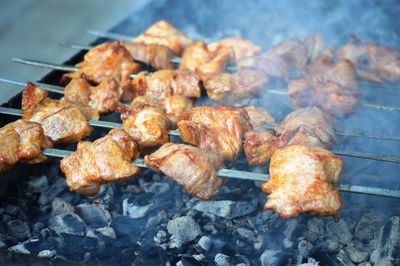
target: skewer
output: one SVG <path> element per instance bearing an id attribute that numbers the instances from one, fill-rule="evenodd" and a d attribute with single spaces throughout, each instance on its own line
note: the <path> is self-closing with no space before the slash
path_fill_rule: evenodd
<path id="1" fill-rule="evenodd" d="M 354 157 L 372 160 L 382 161 L 396 163 L 400 163 L 400 157 L 390 156 L 383 155 L 370 153 L 351 151 L 337 151 L 338 154 L 345 156 Z M 119 123 L 104 121 L 92 120 L 87 121 L 91 126 L 111 129 L 114 128 L 122 128 L 122 125 Z M 22 111 L 19 109 L 10 108 L 6 107 L 0 107 L 0 113 L 10 115 L 22 117 Z M 177 130 L 170 130 L 169 133 L 170 136 L 180 136 L 179 131 Z M 336 153 L 335 149 L 330 152 Z"/>
<path id="2" fill-rule="evenodd" d="M 337 135 L 348 137 L 366 138 L 383 140 L 388 141 L 400 141 L 400 137 L 385 136 L 381 136 L 373 135 L 361 132 L 345 132 L 340 130 L 335 132 L 336 136 Z M 39 82 L 32 82 L 36 85 L 40 87 L 45 90 L 61 94 L 64 94 L 64 88 L 60 86 L 57 86 Z M 0 77 L 0 82 L 3 82 L 20 86 L 26 86 L 27 81 L 18 80 L 6 78 L 4 77 Z M 275 94 L 286 94 L 286 92 L 279 90 L 271 90 L 266 91 Z M 270 125 L 264 125 L 263 127 L 267 129 L 274 130 L 274 126 Z M 170 131 L 170 135 L 179 136 L 179 133 L 174 131 Z"/>
<path id="3" fill-rule="evenodd" d="M 400 198 L 400 191 L 396 190 L 387 189 L 354 185 L 346 184 L 333 184 L 337 189 L 341 191 L 363 194 L 375 195 L 389 197 Z M 269 178 L 269 174 L 261 174 L 252 172 L 242 171 L 227 169 L 220 169 L 217 174 L 221 177 L 224 177 L 238 179 L 254 181 L 259 181 L 266 182 Z M 47 148 L 43 150 L 43 154 L 50 157 L 63 158 L 68 156 L 73 153 L 70 151 L 63 150 L 51 148 Z M 132 163 L 141 168 L 148 168 L 144 163 L 143 159 L 136 159 Z"/>

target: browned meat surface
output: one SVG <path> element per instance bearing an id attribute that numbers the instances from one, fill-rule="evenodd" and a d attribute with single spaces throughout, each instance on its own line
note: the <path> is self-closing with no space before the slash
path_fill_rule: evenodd
<path id="1" fill-rule="evenodd" d="M 167 114 L 165 113 L 161 103 L 157 99 L 141 96 L 134 99 L 129 106 L 126 112 L 121 115 L 124 130 L 143 148 L 149 148 L 159 146 L 168 142 L 169 120 Z"/>
<path id="2" fill-rule="evenodd" d="M 199 98 L 201 95 L 200 78 L 195 72 L 186 70 L 160 70 L 152 73 L 142 72 L 132 81 L 133 88 L 137 95 L 142 95 L 155 98 L 162 100 L 170 96 L 175 95 L 182 95 L 191 98 Z"/>
<path id="3" fill-rule="evenodd" d="M 116 111 L 120 109 L 123 105 L 120 101 L 122 91 L 118 83 L 113 79 L 109 79 L 102 81 L 99 85 L 95 86 L 91 86 L 88 81 L 82 78 L 76 78 L 71 80 L 69 84 L 65 87 L 63 99 L 69 102 L 79 104 L 83 106 L 88 106 L 96 111 L 100 114 L 108 114 Z"/>
<path id="4" fill-rule="evenodd" d="M 125 48 L 129 51 L 134 60 L 144 63 L 151 66 L 156 70 L 165 69 L 174 69 L 175 67 L 171 61 L 175 54 L 167 47 L 162 45 L 154 44 L 135 43 L 125 42 L 124 44 Z"/>
<path id="5" fill-rule="evenodd" d="M 26 121 L 21 119 L 8 124 L 0 129 L 0 173 L 6 171 L 19 161 L 22 161 L 28 163 L 39 163 L 46 159 L 46 157 L 42 155 L 41 150 L 44 148 L 49 147 L 53 144 L 45 137 L 42 127 L 38 123 Z"/>
<path id="6" fill-rule="evenodd" d="M 103 43 L 91 49 L 86 53 L 83 61 L 76 66 L 80 69 L 75 72 L 66 74 L 62 77 L 65 79 L 81 78 L 82 77 L 95 84 L 99 84 L 103 81 L 109 79 L 113 79 L 117 81 L 121 89 L 124 93 L 123 100 L 130 100 L 134 96 L 131 92 L 131 83 L 130 74 L 138 72 L 140 68 L 140 64 L 134 62 L 133 58 L 120 41 L 114 41 L 116 42 Z"/>
<path id="7" fill-rule="evenodd" d="M 28 83 L 26 88 L 23 92 L 22 97 L 22 111 L 24 120 L 40 123 L 44 131 L 44 134 L 51 139 L 54 143 L 65 144 L 74 143 L 91 134 L 92 130 L 93 130 L 87 122 L 88 118 L 83 115 L 79 108 L 72 104 L 65 101 L 51 99 L 47 97 L 48 93 L 31 83 Z"/>
<path id="8" fill-rule="evenodd" d="M 321 148 L 313 148 L 301 145 L 289 145 L 276 151 L 272 156 L 269 170 L 270 176 L 269 180 L 261 185 L 262 190 L 268 195 L 268 200 L 263 208 L 273 210 L 281 217 L 285 219 L 293 218 L 303 213 L 309 213 L 315 215 L 328 216 L 332 216 L 336 215 L 341 206 L 341 202 L 338 191 L 333 187 L 332 182 L 338 183 L 342 167 L 343 161 L 338 157 L 330 152 Z"/>
<path id="9" fill-rule="evenodd" d="M 170 122 L 170 126 L 173 130 L 177 128 L 177 123 L 178 117 L 180 117 L 184 112 L 189 110 L 189 109 L 193 108 L 193 101 L 190 99 L 184 96 L 180 95 L 174 95 L 169 97 L 168 97 L 163 100 L 163 104 L 165 109 L 165 111 L 168 116 L 171 123 Z"/>
<path id="10" fill-rule="evenodd" d="M 247 112 L 251 123 L 253 128 L 261 127 L 265 124 L 271 125 L 275 125 L 276 123 L 274 118 L 269 112 L 262 108 L 257 108 L 252 106 L 244 107 L 244 108 Z"/>
<path id="11" fill-rule="evenodd" d="M 260 71 L 255 69 L 239 69 L 235 74 L 223 73 L 212 75 L 209 78 L 203 79 L 203 83 L 208 95 L 208 97 L 215 101 L 230 105 L 239 106 L 247 105 L 266 84 L 268 80 L 267 76 Z"/>
<path id="12" fill-rule="evenodd" d="M 251 130 L 252 128 L 248 114 L 244 109 L 228 106 L 203 106 L 199 107 L 194 107 L 185 113 L 178 122 L 178 127 L 181 138 L 184 142 L 198 147 L 204 150 L 213 152 L 222 156 L 224 160 L 233 161 L 237 158 L 243 147 L 242 139 L 245 132 Z"/>
<path id="13" fill-rule="evenodd" d="M 207 152 L 195 147 L 183 144 L 178 144 L 168 143 L 163 145 L 160 149 L 150 155 L 145 156 L 144 160 L 146 165 L 156 171 L 160 171 L 173 179 L 180 184 L 192 195 L 204 200 L 207 200 L 214 196 L 219 190 L 224 180 L 218 176 L 217 172 L 223 165 L 222 158 L 213 153 Z"/>
<path id="14" fill-rule="evenodd" d="M 79 142 L 76 152 L 67 157 L 62 160 L 60 165 L 61 171 L 65 174 L 67 183 L 70 190 L 89 196 L 96 195 L 99 191 L 100 185 L 109 182 L 122 182 L 128 180 L 139 172 L 139 168 L 130 162 L 137 156 L 137 147 L 135 142 L 121 129 L 112 129 L 107 135 L 93 142 L 94 143 L 85 141 Z"/>
<path id="15" fill-rule="evenodd" d="M 330 59 L 326 57 L 321 57 L 306 69 L 304 79 L 289 81 L 288 85 L 289 89 L 288 95 L 293 100 L 293 104 L 295 108 L 311 106 L 317 106 L 328 112 L 338 116 L 343 116 L 347 115 L 353 111 L 357 105 L 360 93 L 358 87 L 355 73 L 352 64 L 346 60 L 341 60 L 334 62 Z"/>
<path id="16" fill-rule="evenodd" d="M 152 25 L 142 34 L 137 37 L 133 40 L 134 43 L 155 44 L 162 45 L 167 47 L 177 55 L 181 55 L 186 46 L 187 46 L 192 42 L 190 39 L 167 22 L 163 20 L 161 20 L 156 23 Z"/>
<path id="17" fill-rule="evenodd" d="M 352 62 L 356 69 L 357 75 L 362 78 L 375 82 L 391 82 L 400 80 L 400 49 L 381 46 L 379 44 L 363 42 L 357 40 L 353 40 L 340 48 L 337 52 L 337 56 L 341 58 L 346 59 Z"/>
<path id="18" fill-rule="evenodd" d="M 249 165 L 263 165 L 267 163 L 270 159 L 272 155 L 281 145 L 279 138 L 274 135 L 271 131 L 261 128 L 256 129 L 252 130 L 245 133 L 244 150 L 247 160 Z"/>
<path id="19" fill-rule="evenodd" d="M 184 51 L 180 65 L 179 69 L 186 69 L 194 71 L 198 71 L 202 73 L 210 73 L 215 74 L 220 73 L 225 71 L 227 65 L 231 59 L 233 54 L 233 51 L 231 47 L 224 46 L 220 46 L 214 51 L 210 51 L 207 47 L 205 43 L 201 41 L 197 41 L 189 45 Z"/>
<path id="20" fill-rule="evenodd" d="M 207 48 L 211 51 L 215 51 L 219 49 L 219 47 L 225 47 L 230 48 L 232 49 L 234 54 L 233 53 L 232 59 L 233 59 L 237 62 L 246 57 L 250 57 L 255 55 L 259 53 L 262 49 L 258 46 L 254 45 L 251 41 L 243 39 L 244 38 L 238 37 L 230 37 L 208 44 Z"/>

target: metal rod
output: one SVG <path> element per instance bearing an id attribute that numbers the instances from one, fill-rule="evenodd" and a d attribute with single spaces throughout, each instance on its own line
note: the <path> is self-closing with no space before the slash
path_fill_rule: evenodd
<path id="1" fill-rule="evenodd" d="M 94 36 L 99 37 L 107 38 L 112 39 L 121 39 L 127 41 L 131 41 L 135 38 L 134 36 L 130 36 L 116 33 L 108 32 L 104 32 L 93 30 L 87 30 L 87 33 Z"/>
<path id="2" fill-rule="evenodd" d="M 346 184 L 333 184 L 337 189 L 341 191 L 361 194 L 365 194 L 382 196 L 389 197 L 400 198 L 400 191 L 396 190 L 387 189 L 354 185 Z M 251 172 L 234 170 L 228 169 L 220 169 L 217 176 L 237 179 L 266 182 L 269 178 L 269 174 L 263 174 Z M 63 150 L 51 148 L 47 148 L 43 150 L 43 154 L 50 157 L 63 158 L 68 156 L 73 153 L 70 151 Z M 141 168 L 148 168 L 144 163 L 143 159 L 136 159 L 132 163 Z"/>
<path id="3" fill-rule="evenodd" d="M 57 86 L 44 83 L 40 82 L 31 82 L 34 84 L 48 91 L 57 93 L 64 94 L 64 88 L 60 86 Z M 27 85 L 27 81 L 20 80 L 7 78 L 3 77 L 0 77 L 0 82 L 2 82 L 16 85 L 25 87 Z"/>

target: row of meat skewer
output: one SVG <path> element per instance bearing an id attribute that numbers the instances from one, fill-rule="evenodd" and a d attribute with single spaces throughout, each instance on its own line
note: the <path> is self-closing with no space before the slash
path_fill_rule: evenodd
<path id="1" fill-rule="evenodd" d="M 102 44 L 90 50 L 75 72 L 66 74 L 62 77 L 67 83 L 62 101 L 47 98 L 47 92 L 29 82 L 22 96 L 22 119 L 3 127 L 0 132 L 5 145 L 1 152 L 0 171 L 6 170 L 18 161 L 36 163 L 45 159 L 41 151 L 55 144 L 67 144 L 79 141 L 76 152 L 63 159 L 60 166 L 65 175 L 70 189 L 88 195 L 95 195 L 102 183 L 125 181 L 140 171 L 131 161 L 145 154 L 144 162 L 148 167 L 164 173 L 183 185 L 190 194 L 207 200 L 216 194 L 225 181 L 217 175 L 225 163 L 235 161 L 244 149 L 249 165 L 264 165 L 269 161 L 270 179 L 261 187 L 269 196 L 265 208 L 275 210 L 282 218 L 289 218 L 305 212 L 322 215 L 335 215 L 341 206 L 339 195 L 332 184 L 338 182 L 342 167 L 342 160 L 327 149 L 334 141 L 333 115 L 341 117 L 353 111 L 358 102 L 357 65 L 346 59 L 332 59 L 332 49 L 324 46 L 320 36 L 292 40 L 275 47 L 265 53 L 260 53 L 260 49 L 250 42 L 239 38 L 226 39 L 216 43 L 207 45 L 202 42 L 193 42 L 166 22 L 162 21 L 152 26 L 131 43 L 119 41 Z M 289 94 L 298 110 L 292 113 L 271 132 L 261 126 L 266 123 L 275 124 L 274 120 L 265 110 L 247 106 L 255 95 L 262 92 L 272 78 L 280 78 L 288 82 Z M 99 119 L 99 115 L 117 111 L 121 113 L 122 129 L 113 129 L 104 137 L 92 142 L 80 141 L 93 131 L 87 120 Z M 194 99 L 201 97 L 203 88 L 211 99 L 224 104 L 219 106 L 194 106 Z M 131 74 L 139 71 L 141 67 L 134 59 L 147 63 L 160 70 L 153 73 L 141 72 L 131 80 Z M 177 129 L 184 144 L 169 143 L 169 129 Z M 172 56 L 182 55 L 179 70 L 173 70 Z M 395 75 L 375 71 L 380 76 L 380 81 L 393 80 Z M 229 63 L 235 63 L 237 70 L 234 74 L 224 72 Z M 158 150 L 152 153 L 151 149 L 160 146 Z M 131 101 L 127 107 L 123 102 L 127 100 Z M 301 79 L 289 80 L 300 75 Z"/>

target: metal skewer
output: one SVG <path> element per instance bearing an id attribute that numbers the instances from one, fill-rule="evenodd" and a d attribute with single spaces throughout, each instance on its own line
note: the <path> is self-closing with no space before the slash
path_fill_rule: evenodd
<path id="1" fill-rule="evenodd" d="M 362 152 L 346 151 L 338 151 L 339 155 L 362 158 L 371 160 L 375 160 L 396 163 L 400 163 L 400 157 L 391 156 L 376 154 Z M 122 128 L 122 125 L 119 123 L 104 121 L 92 120 L 87 121 L 91 126 L 111 129 L 114 128 Z M 0 113 L 10 115 L 18 116 L 22 116 L 22 111 L 19 109 L 10 108 L 6 107 L 0 107 Z M 168 135 L 175 136 L 180 136 L 179 131 L 177 130 L 170 130 Z M 332 150 L 330 151 L 336 154 L 336 151 Z"/>
<path id="2" fill-rule="evenodd" d="M 382 196 L 389 197 L 400 198 L 400 191 L 396 190 L 378 188 L 374 187 L 368 187 L 355 185 L 345 184 L 333 184 L 337 189 L 341 191 L 356 193 L 361 194 L 366 194 Z M 220 169 L 217 174 L 221 177 L 225 177 L 230 178 L 266 182 L 269 178 L 269 174 L 261 174 L 252 172 L 242 171 L 227 169 Z M 69 156 L 73 152 L 64 150 L 49 148 L 43 149 L 43 154 L 50 157 L 63 158 Z M 144 163 L 143 159 L 135 159 L 132 163 L 141 168 L 148 168 Z"/>

